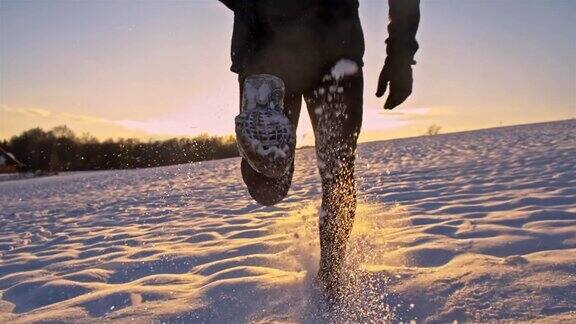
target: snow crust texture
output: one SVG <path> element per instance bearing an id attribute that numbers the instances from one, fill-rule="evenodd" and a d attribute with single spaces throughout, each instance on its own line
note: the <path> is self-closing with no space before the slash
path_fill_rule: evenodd
<path id="1" fill-rule="evenodd" d="M 314 282 L 318 259 L 317 227 L 321 192 L 313 149 L 298 150 L 294 182 L 289 197 L 274 207 L 262 207 L 251 201 L 241 179 L 238 159 L 138 170 L 72 173 L 49 177 L 0 182 L 0 322 L 94 322 L 100 320 L 173 323 L 186 322 L 302 322 L 306 323 L 387 322 L 411 321 L 430 322 L 513 320 L 517 321 L 572 322 L 576 321 L 576 120 L 362 144 L 358 150 L 357 174 L 360 202 L 347 263 L 346 298 L 335 304 L 326 304 Z"/>

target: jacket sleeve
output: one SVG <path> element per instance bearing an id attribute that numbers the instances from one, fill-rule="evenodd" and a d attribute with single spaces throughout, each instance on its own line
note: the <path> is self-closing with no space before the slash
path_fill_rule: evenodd
<path id="1" fill-rule="evenodd" d="M 420 18 L 420 10 L 419 8 L 420 0 L 388 0 L 389 4 L 389 16 L 390 22 L 388 26 L 389 37 L 386 41 L 387 47 L 387 60 L 397 64 L 417 64 L 414 60 L 414 56 L 419 47 L 416 39 L 416 35 Z"/>
<path id="2" fill-rule="evenodd" d="M 234 11 L 235 11 L 236 7 L 236 0 L 218 0 L 231 10 Z"/>

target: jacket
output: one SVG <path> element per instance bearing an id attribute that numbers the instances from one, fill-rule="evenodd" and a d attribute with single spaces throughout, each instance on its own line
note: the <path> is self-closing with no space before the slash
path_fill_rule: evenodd
<path id="1" fill-rule="evenodd" d="M 326 65 L 334 64 L 337 60 L 347 58 L 363 66 L 364 40 L 358 12 L 359 0 L 219 0 L 234 12 L 234 25 L 231 48 L 232 72 L 242 73 L 252 65 L 277 65 L 288 66 L 298 64 L 299 70 L 312 69 Z M 419 0 L 389 0 L 389 17 L 387 45 L 387 60 L 396 64 L 415 64 L 414 57 L 419 45 L 415 38 L 420 16 L 419 7 Z"/>

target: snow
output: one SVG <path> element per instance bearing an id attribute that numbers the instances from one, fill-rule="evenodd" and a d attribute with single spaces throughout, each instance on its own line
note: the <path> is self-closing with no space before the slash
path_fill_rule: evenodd
<path id="1" fill-rule="evenodd" d="M 257 74 L 249 77 L 245 80 L 243 96 L 243 110 L 252 109 L 256 108 L 258 106 L 268 106 L 273 109 L 283 109 L 283 104 L 281 98 L 273 98 L 273 94 L 276 90 L 282 92 L 282 98 L 284 91 L 284 85 L 282 80 L 276 76 L 265 74 Z"/>
<path id="2" fill-rule="evenodd" d="M 360 200 L 347 265 L 346 289 L 348 298 L 331 308 L 325 305 L 314 282 L 318 259 L 317 227 L 321 192 L 313 149 L 298 150 L 295 177 L 289 197 L 274 207 L 261 207 L 250 199 L 241 179 L 238 158 L 152 169 L 72 173 L 56 176 L 0 182 L 0 322 L 21 321 L 91 322 L 105 320 L 145 322 L 308 322 L 454 321 L 535 320 L 543 322 L 575 322 L 576 316 L 576 120 L 361 144 L 358 153 L 357 173 Z"/>
<path id="3" fill-rule="evenodd" d="M 346 59 L 340 59 L 335 65 L 332 69 L 331 72 L 331 76 L 332 76 L 334 80 L 339 80 L 347 76 L 357 73 L 358 69 L 358 65 L 353 61 Z"/>
<path id="4" fill-rule="evenodd" d="M 271 94 L 272 90 L 268 83 L 262 83 L 257 89 L 252 83 L 246 83 L 244 88 L 246 101 L 245 109 L 254 109 L 257 105 L 265 105 L 269 104 L 272 105 L 273 103 L 270 99 Z"/>

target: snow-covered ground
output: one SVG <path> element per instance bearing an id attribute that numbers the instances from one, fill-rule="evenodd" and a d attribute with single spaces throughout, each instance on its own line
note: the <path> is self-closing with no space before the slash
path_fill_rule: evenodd
<path id="1" fill-rule="evenodd" d="M 0 182 L 0 322 L 26 321 L 93 321 L 97 319 L 172 322 L 301 322 L 438 321 L 540 320 L 546 322 L 576 322 L 576 120 L 362 144 L 359 148 L 357 171 L 361 199 L 348 261 L 347 300 L 331 308 L 325 306 L 313 281 L 318 261 L 317 218 L 320 190 L 313 149 L 299 150 L 296 175 L 289 197 L 275 207 L 260 207 L 249 198 L 240 178 L 238 159 L 138 170 L 75 173 L 58 176 Z"/>

